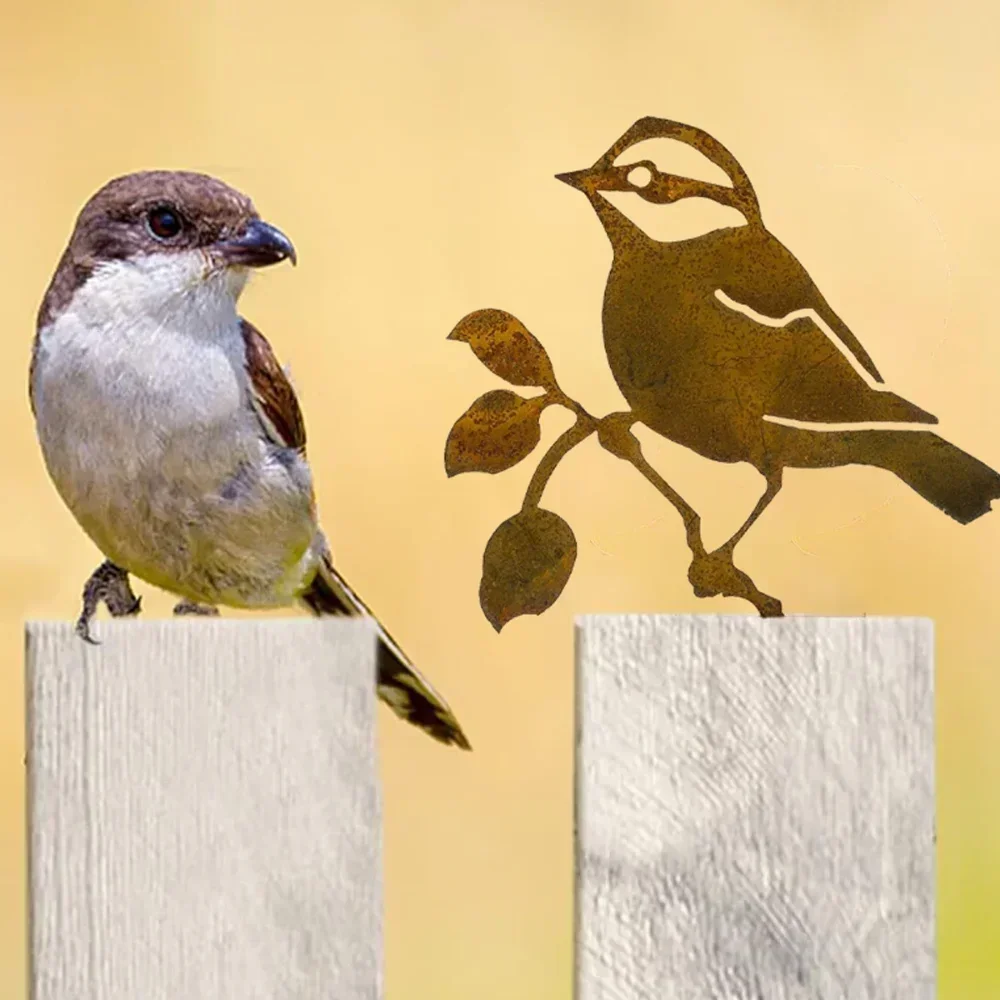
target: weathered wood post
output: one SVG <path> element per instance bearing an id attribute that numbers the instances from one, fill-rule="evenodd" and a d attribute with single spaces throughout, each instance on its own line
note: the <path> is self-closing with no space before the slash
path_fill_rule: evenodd
<path id="1" fill-rule="evenodd" d="M 936 994 L 933 626 L 928 620 L 897 618 L 759 618 L 698 616 L 586 616 L 577 627 L 577 1000 L 932 1000 Z"/>
<path id="2" fill-rule="evenodd" d="M 103 645 L 88 647 L 60 622 L 27 626 L 27 737 L 31 980 L 32 1000 L 278 1000 L 379 1000 L 382 986 L 381 806 L 375 747 L 375 636 L 365 621 L 268 620 L 100 621 L 94 632 Z"/>

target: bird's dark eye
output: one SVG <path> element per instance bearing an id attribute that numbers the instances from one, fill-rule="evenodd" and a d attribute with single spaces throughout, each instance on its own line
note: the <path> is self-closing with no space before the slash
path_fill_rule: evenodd
<path id="1" fill-rule="evenodd" d="M 147 225 L 152 234 L 160 240 L 168 240 L 178 235 L 184 226 L 181 217 L 172 207 L 164 205 L 153 208 L 147 213 Z"/>

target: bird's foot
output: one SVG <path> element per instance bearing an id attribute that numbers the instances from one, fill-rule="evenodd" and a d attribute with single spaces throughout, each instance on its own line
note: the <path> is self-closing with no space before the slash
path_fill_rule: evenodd
<path id="1" fill-rule="evenodd" d="M 732 548 L 728 544 L 710 553 L 696 553 L 687 574 L 697 597 L 728 596 L 741 598 L 753 604 L 761 617 L 783 617 L 783 611 L 781 601 L 761 592 L 747 574 L 736 567 L 733 561 Z"/>
<path id="2" fill-rule="evenodd" d="M 90 634 L 90 625 L 96 613 L 100 603 L 104 603 L 113 617 L 122 617 L 138 615 L 141 610 L 141 599 L 132 592 L 127 572 L 110 561 L 104 561 L 94 572 L 85 584 L 82 597 L 82 609 L 75 626 L 76 634 L 85 641 L 95 646 L 99 642 Z"/>
<path id="3" fill-rule="evenodd" d="M 200 604 L 185 599 L 181 601 L 174 607 L 173 611 L 174 615 L 182 616 L 186 615 L 207 616 L 219 616 L 219 609 L 213 606 Z"/>

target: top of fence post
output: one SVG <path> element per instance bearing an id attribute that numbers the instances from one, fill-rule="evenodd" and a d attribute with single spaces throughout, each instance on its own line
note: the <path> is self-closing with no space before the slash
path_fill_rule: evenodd
<path id="1" fill-rule="evenodd" d="M 200 620 L 98 622 L 99 646 L 87 646 L 60 622 L 27 625 L 28 785 L 31 988 L 32 1000 L 176 1000 L 183 997 L 223 1000 L 377 1000 L 382 990 L 381 806 L 375 747 L 375 636 L 367 622 L 355 620 Z"/>
<path id="2" fill-rule="evenodd" d="M 923 619 L 696 616 L 586 616 L 577 625 L 577 1000 L 688 1000 L 754 998 L 773 1000 L 933 1000 L 936 991 L 933 626 Z"/>

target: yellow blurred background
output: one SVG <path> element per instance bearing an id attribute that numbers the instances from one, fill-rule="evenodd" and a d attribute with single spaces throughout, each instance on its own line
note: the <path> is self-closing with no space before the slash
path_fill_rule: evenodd
<path id="1" fill-rule="evenodd" d="M 1000 467 L 1000 351 L 995 302 L 1000 201 L 993 179 L 1000 146 L 1000 79 L 994 58 L 1000 15 L 987 0 L 819 3 L 794 0 L 684 4 L 659 0 L 364 3 L 104 0 L 5 5 L 0 33 L 0 188 L 4 210 L 0 243 L 0 398 L 5 416 L 0 572 L 0 995 L 23 996 L 25 971 L 22 656 L 24 619 L 75 617 L 82 583 L 100 559 L 50 487 L 37 450 L 25 389 L 35 310 L 82 202 L 109 177 L 144 167 L 181 167 L 214 173 L 245 191 L 296 242 L 301 265 L 260 275 L 243 306 L 291 368 L 305 409 L 321 507 L 340 565 L 455 707 L 477 749 L 473 756 L 447 751 L 381 713 L 386 820 L 387 998 L 570 998 L 572 950 L 572 615 L 582 612 L 747 612 L 738 601 L 696 601 L 686 581 L 687 553 L 676 516 L 643 479 L 587 441 L 558 470 L 544 501 L 571 523 L 581 545 L 575 572 L 561 599 L 543 618 L 519 618 L 496 636 L 476 601 L 483 546 L 495 526 L 516 510 L 537 456 L 501 476 L 445 478 L 441 453 L 450 424 L 478 394 L 502 385 L 446 334 L 466 311 L 492 305 L 515 312 L 546 345 L 564 388 L 595 413 L 622 405 L 601 350 L 599 311 L 610 248 L 584 198 L 554 181 L 553 173 L 588 166 L 635 118 L 650 114 L 696 123 L 724 141 L 753 178 L 768 227 L 801 259 L 833 306 L 862 339 L 892 388 L 940 416 L 943 436 Z M 788 471 L 783 492 L 738 550 L 738 562 L 791 613 L 928 615 L 938 622 L 940 997 L 961 1000 L 1000 996 L 1000 802 L 998 614 L 1000 511 L 963 529 L 878 470 Z M 648 456 L 704 515 L 707 542 L 722 541 L 753 506 L 762 482 L 748 467 L 716 466 L 644 433 Z M 148 614 L 165 615 L 173 602 L 139 584 Z M 570 417 L 552 411 L 543 418 L 546 444 Z"/>

